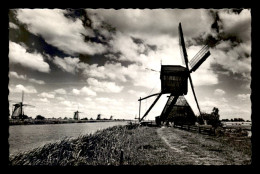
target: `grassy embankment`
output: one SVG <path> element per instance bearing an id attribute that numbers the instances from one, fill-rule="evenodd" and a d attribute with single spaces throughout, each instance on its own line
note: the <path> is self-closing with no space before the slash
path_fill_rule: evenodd
<path id="1" fill-rule="evenodd" d="M 117 126 L 103 130 L 97 131 L 96 133 L 79 137 L 75 139 L 64 139 L 57 143 L 47 144 L 43 147 L 34 149 L 31 151 L 22 153 L 12 157 L 10 157 L 10 165 L 58 165 L 65 166 L 70 165 L 74 166 L 81 165 L 120 165 L 120 157 L 123 149 L 123 165 L 172 165 L 185 164 L 185 161 L 178 160 L 182 154 L 176 156 L 174 152 L 168 147 L 162 139 L 158 136 L 156 127 L 140 127 L 128 125 L 126 126 Z M 246 154 L 251 147 L 247 143 L 241 145 L 240 149 L 244 149 Z M 234 146 L 232 141 L 224 141 L 229 146 Z M 177 164 L 176 161 L 180 161 Z"/>
<path id="2" fill-rule="evenodd" d="M 31 151 L 20 154 L 14 157 L 11 157 L 10 162 L 11 165 L 83 165 L 119 165 L 120 163 L 121 150 L 123 150 L 123 165 L 148 164 L 159 164 L 167 154 L 167 147 L 156 134 L 156 129 L 147 127 L 139 127 L 127 125 L 128 126 L 117 126 L 103 130 L 98 131 L 94 134 L 83 136 L 76 139 L 65 139 L 59 142 L 51 144 L 46 144 L 44 147 L 35 149 Z"/>

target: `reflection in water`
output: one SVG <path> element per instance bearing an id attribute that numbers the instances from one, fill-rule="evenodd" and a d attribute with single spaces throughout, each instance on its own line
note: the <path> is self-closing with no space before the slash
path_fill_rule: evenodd
<path id="1" fill-rule="evenodd" d="M 64 138 L 77 138 L 78 136 L 93 133 L 99 129 L 103 129 L 117 125 L 126 125 L 128 122 L 96 122 L 92 123 L 84 123 L 62 124 L 57 124 L 35 125 L 25 125 L 9 126 L 9 144 L 10 146 L 9 151 L 10 155 L 25 151 L 30 150 L 37 147 L 42 146 L 47 143 L 55 142 L 63 139 Z"/>

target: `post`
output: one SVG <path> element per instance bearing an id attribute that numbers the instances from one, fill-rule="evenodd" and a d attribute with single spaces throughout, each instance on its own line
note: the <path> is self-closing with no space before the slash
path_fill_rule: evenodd
<path id="1" fill-rule="evenodd" d="M 123 149 L 121 149 L 120 160 L 120 165 L 123 165 L 124 160 L 123 157 L 123 151 L 124 153 Z"/>
<path id="2" fill-rule="evenodd" d="M 139 107 L 139 121 L 140 123 L 140 119 L 141 109 L 141 98 L 140 96 Z"/>

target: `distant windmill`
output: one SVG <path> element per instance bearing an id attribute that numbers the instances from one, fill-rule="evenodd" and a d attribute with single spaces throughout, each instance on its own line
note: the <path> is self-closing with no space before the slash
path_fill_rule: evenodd
<path id="1" fill-rule="evenodd" d="M 79 120 L 80 119 L 79 114 L 79 113 L 83 113 L 78 111 L 80 109 L 78 108 L 79 109 L 75 112 L 74 113 L 74 118 L 73 116 L 74 120 Z"/>
<path id="2" fill-rule="evenodd" d="M 25 104 L 23 103 L 24 97 L 24 91 L 22 91 L 22 101 L 18 103 L 14 104 L 13 103 L 14 109 L 13 108 L 12 113 L 11 118 L 14 119 L 21 119 L 25 118 L 24 111 L 23 107 L 26 106 L 35 107 L 35 106 L 27 104 Z"/>
<path id="3" fill-rule="evenodd" d="M 141 101 L 150 97 L 158 95 L 154 102 L 152 104 L 143 116 L 144 117 L 140 118 L 140 108 L 139 111 L 139 121 L 141 122 L 147 115 L 159 99 L 162 94 L 170 94 L 169 98 L 158 120 L 164 121 L 168 116 L 172 110 L 173 107 L 178 100 L 179 96 L 186 95 L 188 91 L 188 79 L 189 79 L 193 94 L 200 114 L 201 115 L 200 107 L 199 106 L 195 92 L 192 80 L 190 73 L 195 72 L 202 63 L 210 56 L 209 47 L 206 45 L 194 56 L 190 62 L 188 60 L 188 56 L 186 50 L 181 23 L 179 23 L 179 42 L 182 60 L 186 67 L 178 65 L 161 65 L 160 77 L 161 81 L 161 92 L 147 96 L 138 100 L 141 107 Z M 188 64 L 190 64 L 190 69 Z"/>

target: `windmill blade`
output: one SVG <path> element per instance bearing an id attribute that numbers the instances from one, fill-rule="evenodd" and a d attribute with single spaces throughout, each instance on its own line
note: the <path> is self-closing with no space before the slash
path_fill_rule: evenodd
<path id="1" fill-rule="evenodd" d="M 182 59 L 182 63 L 186 65 L 187 67 L 188 65 L 188 57 L 185 45 L 183 34 L 181 23 L 179 23 L 179 29 L 178 27 L 179 35 L 179 41 L 180 51 Z"/>
<path id="2" fill-rule="evenodd" d="M 190 72 L 189 70 L 188 61 L 188 56 L 186 51 L 184 39 L 182 30 L 181 23 L 179 23 L 179 33 L 180 45 L 182 49 L 181 49 L 182 51 L 180 52 L 184 55 L 183 56 L 187 70 Z M 192 81 L 192 79 L 190 73 L 188 73 L 188 76 L 192 90 L 197 106 L 200 114 L 201 115 L 200 109 L 197 99 L 194 88 Z"/>
<path id="3" fill-rule="evenodd" d="M 195 92 L 192 80 L 190 73 L 189 74 L 189 79 L 192 90 L 196 103 L 197 106 L 200 114 L 201 115 L 200 107 L 199 106 Z"/>
<path id="4" fill-rule="evenodd" d="M 23 104 L 24 96 L 24 91 L 22 91 L 22 102 Z"/>
<path id="5" fill-rule="evenodd" d="M 35 106 L 28 104 L 23 104 L 23 106 L 35 107 Z"/>
<path id="6" fill-rule="evenodd" d="M 198 68 L 210 55 L 209 47 L 210 46 L 206 45 L 191 59 L 190 63 L 189 61 L 191 68 L 190 73 L 191 71 L 195 72 Z"/>

